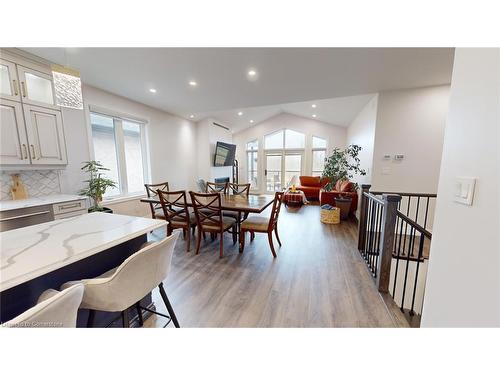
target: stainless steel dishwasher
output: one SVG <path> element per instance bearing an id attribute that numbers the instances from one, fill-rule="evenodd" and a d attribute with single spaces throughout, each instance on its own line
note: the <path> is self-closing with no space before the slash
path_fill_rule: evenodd
<path id="1" fill-rule="evenodd" d="M 45 205 L 9 210 L 0 212 L 0 232 L 38 224 L 54 220 L 53 205 L 49 204 L 50 205 Z"/>

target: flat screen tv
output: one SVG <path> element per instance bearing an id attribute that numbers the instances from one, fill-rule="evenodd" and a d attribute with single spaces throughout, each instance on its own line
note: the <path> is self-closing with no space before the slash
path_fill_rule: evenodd
<path id="1" fill-rule="evenodd" d="M 222 142 L 217 142 L 215 151 L 214 160 L 214 167 L 232 166 L 234 162 L 235 157 L 236 145 Z"/>

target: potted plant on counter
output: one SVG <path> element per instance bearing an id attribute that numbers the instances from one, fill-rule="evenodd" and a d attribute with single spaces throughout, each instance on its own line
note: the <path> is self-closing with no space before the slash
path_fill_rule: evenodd
<path id="1" fill-rule="evenodd" d="M 362 147 L 357 145 L 350 145 L 345 149 L 335 148 L 330 156 L 325 159 L 325 165 L 322 177 L 325 178 L 329 178 L 330 182 L 323 187 L 327 191 L 332 191 L 338 181 L 351 180 L 356 175 L 366 176 L 366 171 L 360 168 L 359 152 L 361 151 Z M 352 198 L 347 194 L 343 194 L 341 191 L 335 199 L 335 205 L 340 208 L 342 220 L 348 216 L 352 202 Z M 353 182 L 352 185 L 352 191 L 355 192 L 359 189 L 357 183 Z"/>
<path id="2" fill-rule="evenodd" d="M 80 195 L 89 197 L 93 205 L 88 210 L 88 212 L 103 212 L 112 213 L 113 211 L 109 208 L 101 206 L 103 196 L 108 188 L 116 187 L 116 183 L 112 180 L 104 177 L 103 174 L 104 171 L 109 171 L 109 169 L 104 167 L 99 161 L 86 161 L 81 169 L 89 174 L 89 179 L 85 181 L 88 185 L 88 186 L 80 191 Z"/>

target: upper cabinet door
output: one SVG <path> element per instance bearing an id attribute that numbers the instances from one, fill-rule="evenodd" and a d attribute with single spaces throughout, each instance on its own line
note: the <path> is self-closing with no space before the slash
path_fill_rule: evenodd
<path id="1" fill-rule="evenodd" d="M 23 103 L 58 109 L 58 108 L 55 104 L 55 94 L 54 90 L 53 79 L 51 75 L 19 65 L 17 67 L 20 84 L 20 91 Z"/>
<path id="2" fill-rule="evenodd" d="M 0 59 L 0 97 L 3 99 L 7 99 L 16 101 L 20 101 L 20 91 L 19 82 L 18 78 L 15 64 L 5 60 Z"/>
<path id="3" fill-rule="evenodd" d="M 2 99 L 0 102 L 0 164 L 4 165 L 9 164 L 29 164 L 30 162 L 28 150 L 28 143 L 25 129 L 21 104 L 17 102 Z"/>
<path id="4" fill-rule="evenodd" d="M 37 106 L 24 105 L 24 114 L 29 142 L 29 148 L 32 164 L 57 165 L 62 165 L 67 164 L 67 158 L 63 127 L 62 116 L 60 111 L 37 107 Z"/>

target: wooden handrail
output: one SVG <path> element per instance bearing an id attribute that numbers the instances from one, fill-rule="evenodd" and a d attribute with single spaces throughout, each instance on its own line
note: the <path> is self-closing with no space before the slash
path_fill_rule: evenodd
<path id="1" fill-rule="evenodd" d="M 431 240 L 432 238 L 432 233 L 427 230 L 413 220 L 408 217 L 399 211 L 397 211 L 397 216 L 407 223 L 411 226 L 412 226 L 424 235 L 429 239 Z"/>
<path id="2" fill-rule="evenodd" d="M 376 195 L 388 194 L 393 195 L 397 195 L 413 197 L 426 197 L 433 198 L 437 197 L 437 193 L 417 193 L 397 192 L 386 192 L 374 191 L 370 191 L 371 194 Z"/>

